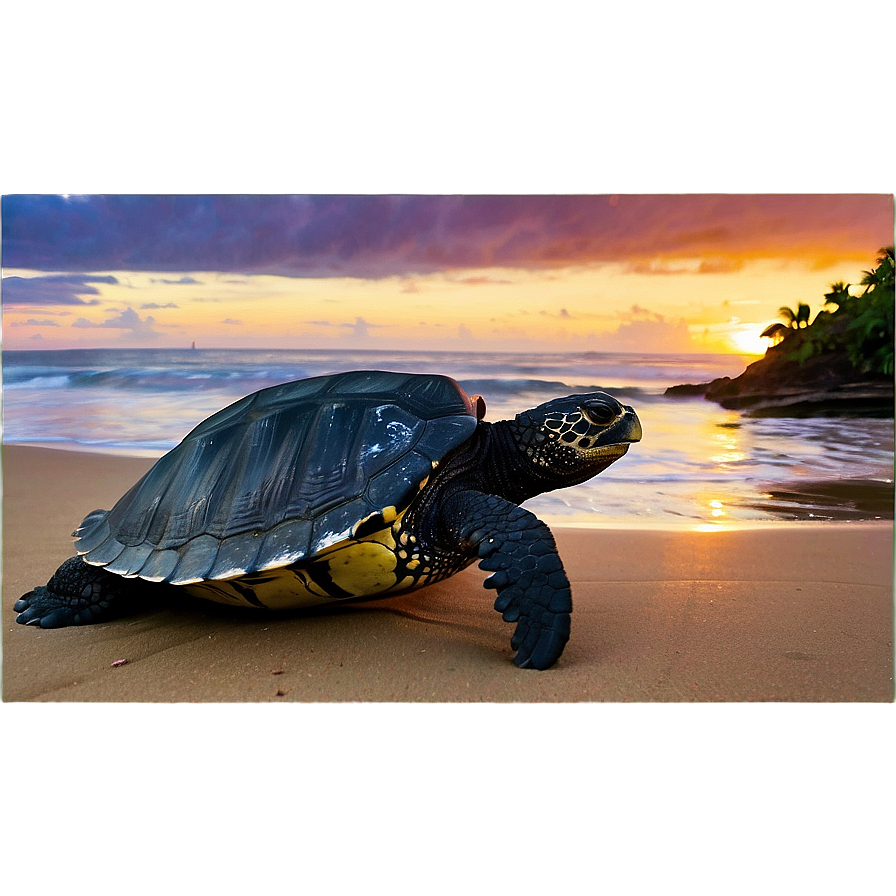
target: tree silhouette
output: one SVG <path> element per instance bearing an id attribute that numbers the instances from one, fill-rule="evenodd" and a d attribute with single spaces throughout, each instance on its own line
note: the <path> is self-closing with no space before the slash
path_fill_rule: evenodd
<path id="1" fill-rule="evenodd" d="M 779 310 L 779 315 L 787 322 L 786 326 L 789 327 L 796 328 L 797 324 L 797 313 L 787 306 L 782 306 Z"/>
<path id="2" fill-rule="evenodd" d="M 852 297 L 849 292 L 849 285 L 840 280 L 831 284 L 830 291 L 825 294 L 825 305 L 834 305 L 838 309 L 844 307 Z"/>
<path id="3" fill-rule="evenodd" d="M 799 303 L 796 311 L 787 306 L 782 306 L 779 310 L 779 314 L 787 323 L 787 327 L 797 329 L 809 326 L 809 320 L 811 312 L 809 304 L 803 303 Z"/>
<path id="4" fill-rule="evenodd" d="M 791 328 L 780 323 L 773 323 L 764 330 L 760 335 L 761 338 L 767 338 L 771 340 L 773 344 L 777 344 L 785 338 L 791 332 Z"/>
<path id="5" fill-rule="evenodd" d="M 887 247 L 879 250 L 877 261 L 877 267 L 871 271 L 863 271 L 863 277 L 860 283 L 866 287 L 863 296 L 878 288 L 892 291 L 894 284 L 894 247 Z"/>

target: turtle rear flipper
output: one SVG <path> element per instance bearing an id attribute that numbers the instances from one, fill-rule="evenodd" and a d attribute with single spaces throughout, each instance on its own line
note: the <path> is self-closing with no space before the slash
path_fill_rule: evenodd
<path id="1" fill-rule="evenodd" d="M 18 624 L 37 625 L 43 628 L 54 628 L 95 623 L 120 615 L 123 608 L 134 608 L 139 600 L 140 587 L 133 582 L 107 572 L 102 568 L 88 565 L 78 556 L 63 562 L 46 586 L 39 586 L 21 597 L 12 608 L 19 614 L 16 619 Z"/>
<path id="2" fill-rule="evenodd" d="M 513 662 L 521 668 L 548 669 L 560 657 L 570 634 L 571 593 L 569 583 L 549 528 L 532 513 L 500 497 L 470 490 L 456 492 L 446 501 L 442 511 L 442 522 L 460 538 L 461 542 L 481 558 L 479 567 L 493 573 L 483 584 L 498 591 L 495 607 L 505 621 L 518 623 L 510 644 L 517 652 Z"/>

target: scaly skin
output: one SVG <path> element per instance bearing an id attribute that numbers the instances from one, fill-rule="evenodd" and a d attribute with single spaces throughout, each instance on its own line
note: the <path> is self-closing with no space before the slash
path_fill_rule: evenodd
<path id="1" fill-rule="evenodd" d="M 111 574 L 101 568 L 86 564 L 78 557 L 73 557 L 63 563 L 45 586 L 39 586 L 21 597 L 14 605 L 14 611 L 20 614 L 15 620 L 21 624 L 38 625 L 42 628 L 56 628 L 74 625 L 92 624 L 114 618 L 124 608 L 131 612 L 143 605 L 141 600 L 147 589 L 158 599 L 161 587 Z"/>
<path id="2" fill-rule="evenodd" d="M 443 504 L 441 516 L 442 527 L 457 538 L 457 542 L 481 558 L 479 568 L 493 573 L 485 582 L 485 587 L 498 590 L 495 607 L 505 621 L 518 623 L 510 644 L 517 652 L 513 663 L 522 668 L 547 669 L 555 663 L 561 654 L 570 634 L 571 593 L 569 583 L 549 528 L 530 512 L 499 496 L 468 490 L 454 492 Z"/>

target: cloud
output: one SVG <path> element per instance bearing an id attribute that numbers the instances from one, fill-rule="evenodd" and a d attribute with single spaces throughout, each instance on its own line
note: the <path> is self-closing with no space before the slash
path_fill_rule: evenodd
<path id="1" fill-rule="evenodd" d="M 243 324 L 243 320 L 228 318 L 221 321 L 222 324 L 233 325 L 241 326 Z"/>
<path id="2" fill-rule="evenodd" d="M 633 262 L 627 265 L 626 269 L 628 273 L 643 275 L 657 275 L 666 276 L 693 273 L 695 269 L 683 264 L 671 264 L 663 260 L 657 259 L 652 260 Z"/>
<path id="3" fill-rule="evenodd" d="M 359 316 L 356 320 L 354 324 L 342 324 L 351 330 L 351 334 L 353 338 L 362 339 L 368 338 L 370 329 L 376 327 L 380 326 L 369 322 Z"/>
<path id="4" fill-rule="evenodd" d="M 329 327 L 348 329 L 352 330 L 351 337 L 358 339 L 365 339 L 369 337 L 369 330 L 373 328 L 379 328 L 385 325 L 375 324 L 367 321 L 362 317 L 358 316 L 353 324 L 345 322 L 339 323 L 323 320 L 308 321 L 307 323 L 314 326 Z"/>
<path id="5" fill-rule="evenodd" d="M 665 319 L 662 315 L 651 311 L 637 304 L 633 304 L 627 315 L 633 319 L 659 321 L 661 322 Z"/>
<path id="6" fill-rule="evenodd" d="M 646 353 L 658 353 L 700 351 L 699 346 L 694 343 L 684 319 L 672 324 L 662 314 L 658 314 L 636 304 L 624 315 L 625 319 L 618 327 L 615 333 L 601 338 L 601 342 L 607 350 L 620 351 L 638 351 Z"/>
<path id="7" fill-rule="evenodd" d="M 10 325 L 15 327 L 26 326 L 47 326 L 58 327 L 61 325 L 55 321 L 49 320 L 40 320 L 31 318 L 23 322 L 14 322 Z"/>
<path id="8" fill-rule="evenodd" d="M 80 296 L 91 295 L 99 295 L 99 290 L 90 284 L 97 283 L 114 285 L 120 282 L 113 276 L 77 275 L 50 275 L 29 278 L 17 276 L 4 277 L 2 281 L 2 300 L 4 306 L 20 305 L 25 306 L 64 305 L 100 305 L 99 299 L 85 300 Z"/>
<path id="9" fill-rule="evenodd" d="M 567 308 L 561 307 L 558 312 L 550 311 L 543 309 L 539 312 L 540 315 L 548 317 L 563 319 L 569 320 L 573 318 Z M 517 313 L 529 313 L 524 311 L 523 311 Z"/>
<path id="10" fill-rule="evenodd" d="M 744 265 L 744 259 L 736 257 L 723 257 L 698 260 L 691 258 L 681 261 L 671 261 L 660 258 L 632 262 L 626 265 L 626 272 L 636 274 L 665 276 L 687 274 L 707 274 L 732 273 L 742 269 Z"/>
<path id="11" fill-rule="evenodd" d="M 786 258 L 827 264 L 838 259 L 863 260 L 892 240 L 893 204 L 892 195 L 835 195 L 421 196 L 375 195 L 335 196 L 221 195 L 217 196 L 103 195 L 80 197 L 17 195 L 3 197 L 4 263 L 9 268 L 87 272 L 96 270 L 177 272 L 203 270 L 244 274 L 276 274 L 299 277 L 345 276 L 374 278 L 491 267 L 545 270 L 610 262 L 635 265 L 664 274 L 675 271 L 682 259 L 707 259 L 706 273 L 755 258 Z M 171 278 L 178 285 L 193 278 Z"/>
<path id="12" fill-rule="evenodd" d="M 170 285 L 202 285 L 201 282 L 189 276 L 183 276 L 177 279 L 150 278 L 150 282 L 154 283 Z"/>
<path id="13" fill-rule="evenodd" d="M 726 259 L 713 259 L 703 260 L 700 264 L 697 272 L 701 274 L 733 273 L 742 269 L 744 264 L 743 259 L 730 258 Z"/>
<path id="14" fill-rule="evenodd" d="M 470 276 L 468 277 L 458 278 L 453 281 L 464 285 L 513 285 L 513 280 L 496 278 L 488 276 Z"/>
<path id="15" fill-rule="evenodd" d="M 97 323 L 84 318 L 78 318 L 70 325 L 77 328 L 114 329 L 129 331 L 132 335 L 152 339 L 157 338 L 160 334 L 154 329 L 155 319 L 149 315 L 143 320 L 132 308 L 128 307 L 123 311 L 101 323 Z"/>
<path id="16" fill-rule="evenodd" d="M 174 302 L 170 302 L 163 304 L 152 302 L 144 303 L 139 307 L 144 310 L 148 310 L 169 309 L 171 308 L 176 309 L 180 306 Z"/>

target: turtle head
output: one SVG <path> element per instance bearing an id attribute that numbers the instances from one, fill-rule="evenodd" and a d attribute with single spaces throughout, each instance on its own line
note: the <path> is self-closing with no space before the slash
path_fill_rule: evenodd
<path id="1" fill-rule="evenodd" d="M 630 444 L 641 440 L 642 430 L 638 416 L 632 408 L 622 404 L 607 393 L 598 391 L 578 394 L 552 400 L 516 416 L 508 425 L 518 447 L 536 468 L 534 472 L 540 478 L 547 477 L 556 481 L 555 488 L 580 483 L 596 475 L 625 454 Z"/>

